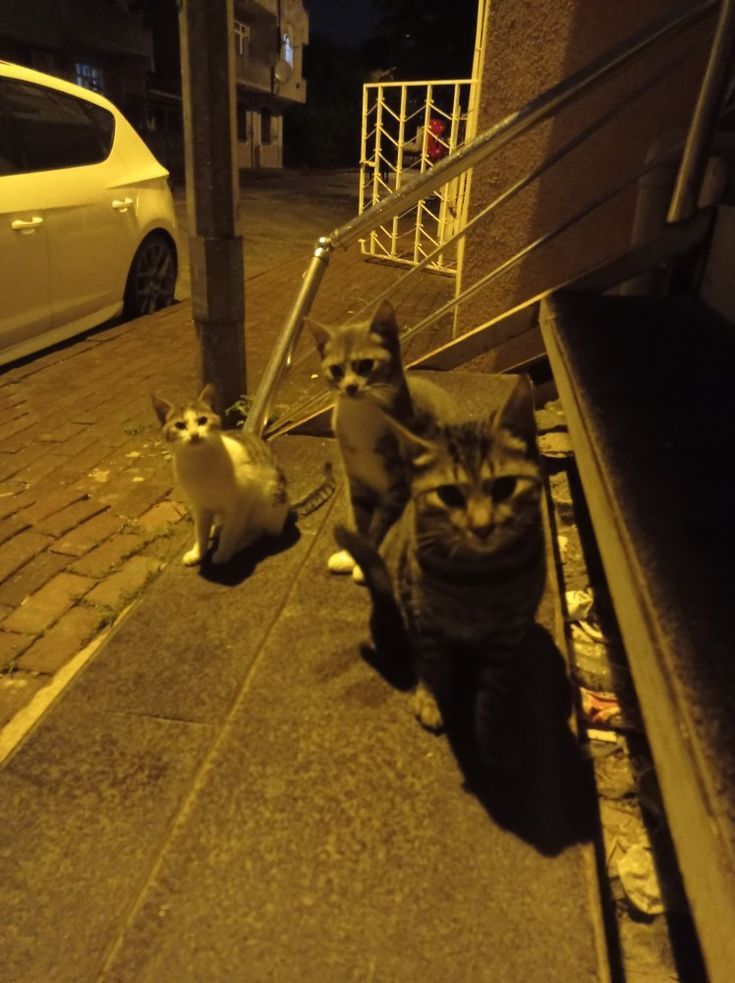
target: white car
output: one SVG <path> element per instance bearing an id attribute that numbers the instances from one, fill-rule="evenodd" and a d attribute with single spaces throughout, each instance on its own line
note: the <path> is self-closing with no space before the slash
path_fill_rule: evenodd
<path id="1" fill-rule="evenodd" d="M 0 61 L 0 365 L 65 339 L 119 315 L 134 317 L 154 311 L 173 302 L 177 270 L 176 222 L 168 174 L 117 108 L 97 93 L 31 69 Z"/>

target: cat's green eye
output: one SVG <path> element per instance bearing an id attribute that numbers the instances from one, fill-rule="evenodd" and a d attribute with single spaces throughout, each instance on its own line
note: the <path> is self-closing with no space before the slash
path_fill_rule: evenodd
<path id="1" fill-rule="evenodd" d="M 198 426 L 202 426 L 206 425 L 208 421 L 206 416 L 202 416 L 197 419 L 197 424 Z"/>
<path id="2" fill-rule="evenodd" d="M 450 508 L 459 508 L 464 506 L 465 502 L 464 496 L 460 489 L 455 485 L 447 485 L 440 486 L 436 489 L 436 493 L 442 503 Z"/>
<path id="3" fill-rule="evenodd" d="M 186 423 L 182 421 L 177 421 L 175 425 L 176 429 L 181 430 L 186 430 Z"/>
<path id="4" fill-rule="evenodd" d="M 344 376 L 344 371 L 342 367 L 338 365 L 332 365 L 329 370 L 332 377 L 335 381 L 339 380 Z"/>
<path id="5" fill-rule="evenodd" d="M 365 377 L 370 373 L 374 365 L 374 360 L 365 358 L 353 363 L 353 370 L 359 375 Z"/>
<path id="6" fill-rule="evenodd" d="M 504 501 L 511 497 L 515 489 L 518 480 L 512 476 L 503 476 L 494 480 L 491 484 L 490 494 L 494 502 L 499 502 Z"/>

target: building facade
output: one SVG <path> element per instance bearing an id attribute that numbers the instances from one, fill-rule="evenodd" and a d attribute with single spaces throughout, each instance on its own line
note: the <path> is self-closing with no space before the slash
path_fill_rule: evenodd
<path id="1" fill-rule="evenodd" d="M 138 130 L 144 132 L 146 121 L 146 94 L 147 80 L 154 67 L 152 33 L 139 8 L 128 0 L 39 0 L 4 0 L 0 7 L 0 58 L 66 79 L 101 93 L 114 102 Z"/>
<path id="2" fill-rule="evenodd" d="M 283 167 L 283 109 L 289 103 L 306 101 L 306 83 L 303 77 L 303 48 L 308 43 L 309 21 L 301 0 L 235 0 L 233 36 L 237 90 L 238 164 L 241 169 Z"/>
<path id="3" fill-rule="evenodd" d="M 183 179 L 184 167 L 181 86 L 178 53 L 178 11 L 176 0 L 157 0 L 150 4 L 125 0 L 4 0 L 0 5 L 0 57 L 80 84 L 108 96 L 123 112 L 176 180 Z M 302 0 L 234 0 L 233 44 L 235 53 L 238 140 L 237 159 L 238 168 L 278 168 L 283 166 L 283 109 L 288 103 L 305 103 L 307 86 L 303 76 L 303 48 L 308 43 L 309 21 Z"/>

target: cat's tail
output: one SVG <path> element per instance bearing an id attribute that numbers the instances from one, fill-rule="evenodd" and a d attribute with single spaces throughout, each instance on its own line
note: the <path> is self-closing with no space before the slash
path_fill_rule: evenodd
<path id="1" fill-rule="evenodd" d="M 334 537 L 339 546 L 350 554 L 362 571 L 369 589 L 374 600 L 389 598 L 393 600 L 393 591 L 390 575 L 383 559 L 374 547 L 360 535 L 342 525 L 336 524 L 334 531 Z"/>
<path id="2" fill-rule="evenodd" d="M 411 646 L 404 617 L 393 593 L 390 575 L 382 557 L 363 537 L 341 525 L 337 525 L 333 533 L 340 547 L 348 551 L 363 572 L 372 600 L 372 611 L 370 619 L 370 627 L 374 650 L 363 650 L 363 657 L 393 685 L 402 690 L 408 689 L 415 685 L 416 681 L 410 658 Z"/>
<path id="3" fill-rule="evenodd" d="M 331 462 L 326 461 L 323 468 L 324 476 L 319 485 L 301 499 L 291 505 L 291 509 L 297 518 L 302 518 L 319 508 L 334 494 L 336 486 L 336 480 Z"/>

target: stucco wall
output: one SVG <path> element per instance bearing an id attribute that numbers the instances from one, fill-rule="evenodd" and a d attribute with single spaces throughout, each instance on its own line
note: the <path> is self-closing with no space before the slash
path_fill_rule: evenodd
<path id="1" fill-rule="evenodd" d="M 476 168 L 472 186 L 470 216 L 616 100 L 678 54 L 687 54 L 687 60 L 669 79 L 650 88 L 634 106 L 626 110 L 468 236 L 462 276 L 457 287 L 462 290 L 531 241 L 548 232 L 579 207 L 639 168 L 650 145 L 667 134 L 683 133 L 688 124 L 704 62 L 703 48 L 694 44 L 706 34 L 703 25 L 665 44 L 660 44 L 552 120 L 545 122 Z M 479 124 L 480 132 L 672 8 L 679 0 L 565 0 L 491 0 Z M 536 255 L 502 276 L 461 307 L 456 324 L 460 332 L 487 322 L 507 309 L 621 249 L 629 242 L 635 198 L 634 188 L 540 249 Z"/>

